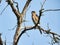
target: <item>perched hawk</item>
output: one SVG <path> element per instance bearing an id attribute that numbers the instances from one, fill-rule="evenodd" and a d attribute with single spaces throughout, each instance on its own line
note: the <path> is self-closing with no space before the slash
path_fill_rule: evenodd
<path id="1" fill-rule="evenodd" d="M 31 12 L 32 16 L 32 19 L 34 24 L 37 24 L 38 22 L 38 16 L 35 11 L 33 11 Z M 38 27 L 37 25 L 38 29 L 40 29 L 39 24 Z M 39 30 L 41 34 L 43 33 L 41 32 L 43 31 Z"/>

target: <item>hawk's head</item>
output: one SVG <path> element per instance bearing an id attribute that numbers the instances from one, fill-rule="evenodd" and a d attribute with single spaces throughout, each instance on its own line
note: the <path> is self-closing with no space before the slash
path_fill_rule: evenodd
<path id="1" fill-rule="evenodd" d="M 37 13 L 34 11 L 31 12 L 32 16 L 33 15 Z"/>

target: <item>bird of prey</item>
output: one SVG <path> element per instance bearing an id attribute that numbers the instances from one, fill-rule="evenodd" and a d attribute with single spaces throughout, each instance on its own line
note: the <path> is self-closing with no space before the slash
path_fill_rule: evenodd
<path id="1" fill-rule="evenodd" d="M 38 16 L 35 11 L 33 11 L 31 12 L 32 16 L 32 19 L 34 24 L 37 24 L 39 19 Z M 39 30 L 42 35 L 42 30 L 41 32 L 39 24 L 37 27 Z"/>

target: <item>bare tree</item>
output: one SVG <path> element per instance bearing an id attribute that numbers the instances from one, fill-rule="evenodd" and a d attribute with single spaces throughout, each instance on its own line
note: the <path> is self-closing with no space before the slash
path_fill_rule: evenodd
<path id="1" fill-rule="evenodd" d="M 22 13 L 21 13 L 17 10 L 15 9 L 14 5 L 11 0 L 6 1 L 8 2 L 8 3 L 11 7 L 13 11 L 16 16 L 17 20 L 17 25 L 16 32 L 14 36 L 14 38 L 13 45 L 17 45 L 18 41 L 19 41 L 18 38 L 19 37 L 21 28 L 20 29 L 22 22 L 23 24 L 23 18 L 26 12 L 26 10 L 28 6 L 31 1 L 32 0 L 27 0 L 27 1 L 23 9 Z"/>
<path id="2" fill-rule="evenodd" d="M 23 22 L 25 21 L 23 19 L 26 13 L 28 7 L 29 5 L 32 0 L 27 0 L 26 3 L 23 9 L 22 12 L 20 12 L 18 7 L 18 3 L 16 2 L 15 3 L 17 3 L 17 6 L 16 5 L 17 9 L 14 7 L 14 1 L 13 0 L 8 0 L 6 1 L 8 3 L 8 5 L 10 5 L 11 8 L 13 13 L 13 11 L 17 19 L 17 28 L 16 28 L 16 31 L 13 39 L 13 45 L 18 45 L 19 40 L 23 33 L 24 34 L 27 31 L 32 29 L 38 29 L 41 32 L 41 35 L 43 32 L 44 34 L 49 34 L 51 38 L 53 39 L 53 43 L 59 43 L 60 40 L 60 35 L 54 32 L 51 32 L 50 29 L 46 30 L 44 29 L 41 26 L 38 25 L 40 24 L 41 17 L 44 12 L 48 12 L 48 11 L 60 11 L 60 9 L 48 9 L 46 10 L 43 7 L 46 1 L 46 0 L 43 3 L 40 10 L 39 10 L 39 16 L 37 18 L 38 18 L 37 22 L 36 21 L 34 21 L 34 26 L 28 26 L 23 28 L 23 30 L 20 35 L 21 27 Z M 36 17 L 35 17 L 36 18 Z M 32 20 L 33 20 L 33 19 Z M 36 20 L 36 19 L 35 20 Z"/>

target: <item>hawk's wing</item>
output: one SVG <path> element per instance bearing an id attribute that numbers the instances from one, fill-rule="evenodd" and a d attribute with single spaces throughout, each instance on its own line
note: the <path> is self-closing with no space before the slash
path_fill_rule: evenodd
<path id="1" fill-rule="evenodd" d="M 38 15 L 32 15 L 32 19 L 35 25 L 36 23 L 37 25 L 38 19 Z M 39 25 L 38 28 L 41 34 L 42 34 L 42 30 L 41 32 Z"/>
<path id="2" fill-rule="evenodd" d="M 38 15 L 34 15 L 36 14 L 32 15 L 32 19 L 35 25 L 36 23 L 37 25 L 38 19 Z"/>

